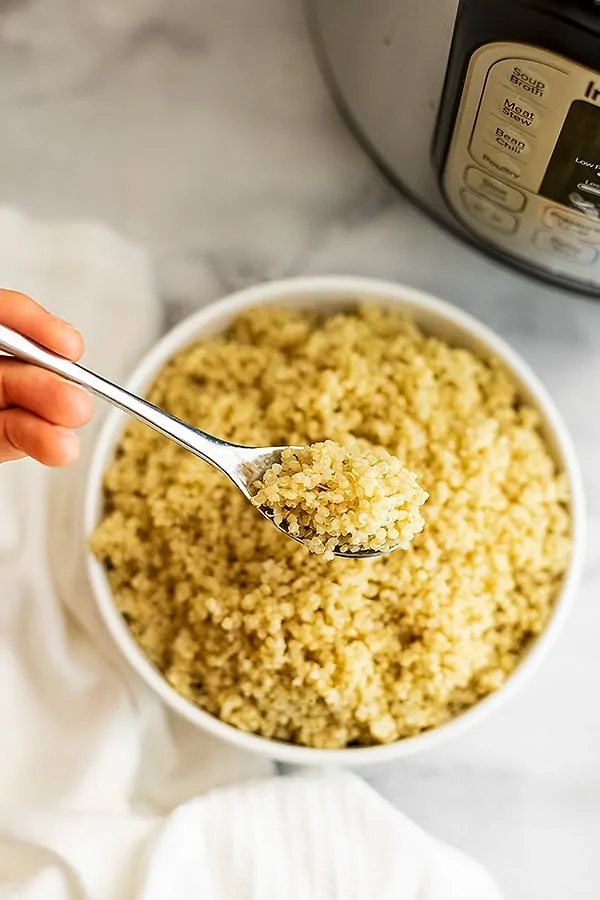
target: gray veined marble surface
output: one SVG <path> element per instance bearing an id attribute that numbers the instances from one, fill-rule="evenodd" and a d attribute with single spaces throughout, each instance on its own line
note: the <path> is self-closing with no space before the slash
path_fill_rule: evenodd
<path id="1" fill-rule="evenodd" d="M 0 202 L 16 204 L 36 214 L 98 216 L 147 245 L 154 254 L 168 321 L 237 286 L 284 274 L 334 271 L 367 274 L 403 280 L 441 294 L 493 326 L 525 356 L 551 389 L 574 435 L 584 469 L 589 507 L 590 541 L 585 582 L 563 637 L 531 685 L 486 723 L 435 752 L 366 773 L 378 790 L 431 832 L 470 852 L 490 868 L 511 900 L 586 900 L 600 895 L 600 465 L 600 306 L 525 279 L 482 258 L 440 231 L 385 185 L 341 124 L 324 89 L 307 40 L 299 2 L 283 0 L 1 0 L 0 17 Z"/>

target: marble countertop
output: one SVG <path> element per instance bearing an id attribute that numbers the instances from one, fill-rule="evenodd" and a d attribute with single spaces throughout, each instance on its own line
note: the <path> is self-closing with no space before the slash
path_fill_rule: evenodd
<path id="1" fill-rule="evenodd" d="M 594 463 L 600 444 L 600 306 L 526 279 L 479 256 L 436 228 L 384 183 L 339 121 L 323 86 L 308 43 L 299 3 L 288 0 L 68 0 L 6 0 L 0 6 L 0 200 L 42 215 L 99 217 L 144 243 L 155 258 L 167 323 L 226 291 L 258 280 L 295 273 L 344 272 L 390 277 L 436 292 L 477 315 L 507 338 L 537 370 L 555 397 L 574 435 L 584 470 L 589 506 L 590 542 L 585 580 L 563 637 L 530 685 L 491 719 L 437 751 L 365 773 L 378 790 L 428 830 L 473 854 L 490 869 L 510 900 L 581 900 L 597 896 L 600 873 L 600 653 L 600 468 Z"/>

